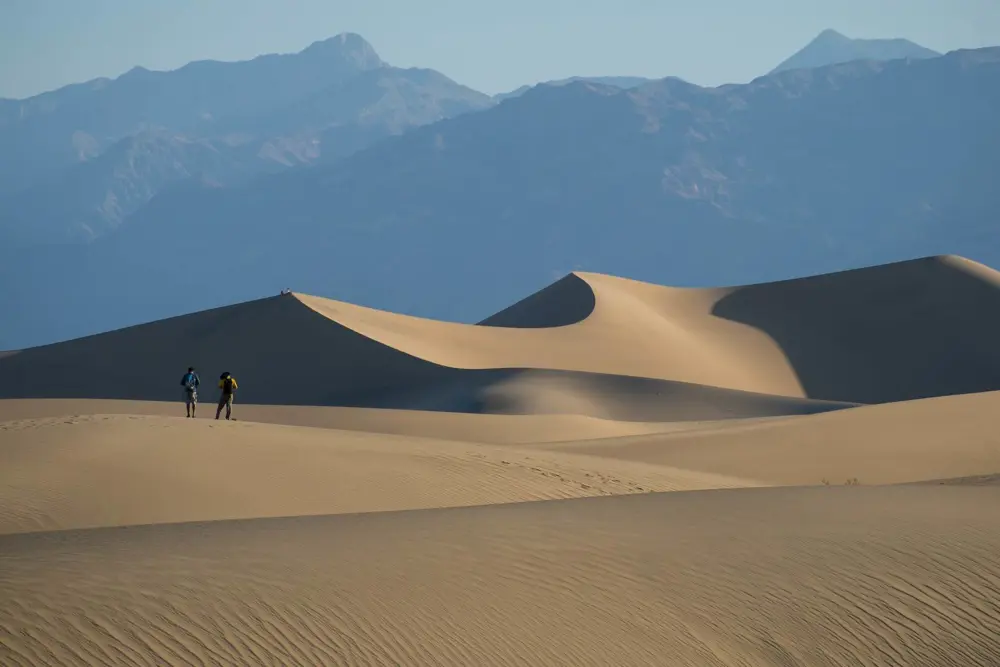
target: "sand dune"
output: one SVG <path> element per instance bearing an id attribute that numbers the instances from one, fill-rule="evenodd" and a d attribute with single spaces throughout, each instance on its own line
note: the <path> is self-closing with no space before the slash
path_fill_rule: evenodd
<path id="1" fill-rule="evenodd" d="M 995 474 L 976 475 L 953 478 L 949 478 L 934 480 L 927 480 L 917 483 L 924 484 L 949 485 L 975 486 L 988 485 L 1000 485 L 1000 473 L 993 473 Z"/>
<path id="2" fill-rule="evenodd" d="M 758 485 L 752 480 L 624 461 L 616 462 L 578 454 L 541 452 L 481 444 L 276 425 L 160 417 L 96 415 L 0 422 L 0 533 L 204 520 L 415 509 L 657 491 L 750 486 Z"/>
<path id="3" fill-rule="evenodd" d="M 229 522 L 1 536 L 0 541 L 0 661 L 5 665 L 89 664 L 616 665 L 670 664 L 702 667 L 871 665 L 994 666 L 1000 655 L 1000 487 L 922 487 L 770 489 L 658 494 L 414 512 Z"/>
<path id="4" fill-rule="evenodd" d="M 438 439 L 504 444 L 521 443 L 538 443 L 656 433 L 694 426 L 685 422 L 664 423 L 660 422 L 618 421 L 573 414 L 519 415 L 502 415 L 340 407 L 271 405 L 237 405 L 238 421 L 380 433 Z M 17 420 L 98 415 L 137 415 L 177 417 L 183 415 L 185 408 L 181 402 L 171 402 L 83 399 L 0 399 L 0 422 Z M 207 418 L 214 416 L 214 405 L 202 406 L 200 415 Z"/>
<path id="5" fill-rule="evenodd" d="M 796 373 L 806 396 L 820 399 L 875 403 L 1000 389 L 1000 353 L 996 341 L 1000 335 L 1000 272 L 960 257 L 944 256 L 788 281 L 738 288 L 715 303 L 712 315 L 754 327 L 777 343 Z"/>
<path id="6" fill-rule="evenodd" d="M 512 368 L 502 356 L 503 350 L 519 348 L 502 342 L 521 331 L 432 322 L 337 303 L 338 313 L 321 313 L 305 304 L 336 303 L 289 295 L 200 313 L 50 346 L 30 349 L 0 361 L 0 369 L 9 381 L 0 387 L 6 397 L 97 398 L 180 400 L 179 378 L 188 365 L 231 370 L 241 382 L 240 402 L 286 405 L 332 405 L 472 412 L 525 413 L 561 411 L 644 421 L 675 418 L 674 399 L 686 392 L 688 405 L 701 411 L 703 417 L 800 414 L 844 407 L 840 404 L 687 385 L 671 380 L 591 373 L 587 367 L 611 368 L 615 364 L 586 362 L 603 357 L 580 343 L 576 360 L 584 367 L 576 370 L 548 369 L 555 364 L 546 354 L 563 348 L 559 335 L 534 347 L 536 368 Z M 406 340 L 430 346 L 441 339 L 439 328 L 484 334 L 483 349 L 495 349 L 495 368 L 465 368 L 445 365 L 411 354 L 430 350 L 403 349 L 372 339 L 364 318 L 384 320 L 383 326 L 396 325 L 413 330 Z M 461 354 L 465 342 L 443 341 Z M 212 397 L 212 372 L 203 371 Z"/>
<path id="7" fill-rule="evenodd" d="M 709 424 L 695 430 L 543 445 L 560 451 L 574 451 L 621 460 L 674 466 L 721 474 L 740 474 L 772 484 L 820 484 L 824 479 L 835 485 L 854 478 L 863 484 L 882 484 L 1000 473 L 1000 391 L 862 407 L 842 412 L 749 423 Z"/>
<path id="8" fill-rule="evenodd" d="M 600 438 L 594 433 L 635 424 L 581 418 L 519 417 L 439 413 L 421 421 L 420 413 L 316 408 L 330 422 L 323 428 L 138 415 L 75 415 L 0 422 L 0 533 L 184 521 L 398 510 L 659 491 L 775 485 L 880 484 L 985 476 L 1000 472 L 1000 439 L 995 436 L 999 392 L 872 406 L 806 417 L 665 424 L 641 424 L 644 434 Z M 508 444 L 439 439 L 462 434 Z M 438 438 L 387 434 L 409 430 L 437 433 Z M 355 430 L 330 428 L 337 417 Z M 561 436 L 582 433 L 591 437 L 557 440 Z M 134 410 L 168 407 L 136 404 Z"/>
<path id="9" fill-rule="evenodd" d="M 747 391 L 855 403 L 873 403 L 1000 389 L 1000 357 L 994 344 L 1000 330 L 1000 273 L 961 257 L 936 257 L 775 283 L 720 289 L 671 288 L 591 273 L 576 273 L 472 327 L 402 316 L 314 297 L 300 296 L 305 305 L 375 341 L 444 366 L 468 368 L 528 368 L 566 370 L 661 379 Z"/>
<path id="10" fill-rule="evenodd" d="M 588 273 L 573 274 L 476 325 L 436 322 L 293 293 L 42 347 L 0 354 L 0 554 L 0 664 L 697 665 L 701 666 L 1000 665 L 1000 354 L 1000 273 L 960 258 L 941 257 L 779 283 L 720 289 L 676 289 Z M 240 380 L 235 422 L 213 421 L 214 376 L 228 369 Z M 182 418 L 180 374 L 193 363 L 206 381 L 198 420 Z"/>
<path id="11" fill-rule="evenodd" d="M 477 326 L 424 320 L 305 295 L 290 295 L 245 303 L 20 352 L 0 359 L 0 397 L 176 399 L 179 374 L 190 364 L 200 367 L 209 382 L 219 370 L 230 370 L 242 380 L 241 402 L 285 405 L 334 405 L 478 412 L 573 412 L 616 419 L 673 420 L 679 417 L 671 408 L 681 393 L 698 410 L 693 419 L 818 412 L 848 405 L 1000 388 L 1000 363 L 992 343 L 1000 332 L 1000 319 L 991 315 L 1000 301 L 995 272 L 958 258 L 934 258 L 784 283 L 728 289 L 675 289 L 593 274 L 574 274 Z M 709 390 L 697 385 L 730 391 L 701 400 Z M 538 392 L 540 372 L 547 390 Z"/>

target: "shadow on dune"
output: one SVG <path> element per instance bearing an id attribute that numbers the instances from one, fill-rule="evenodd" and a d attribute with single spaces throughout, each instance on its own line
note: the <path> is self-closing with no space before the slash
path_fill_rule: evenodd
<path id="1" fill-rule="evenodd" d="M 576 274 L 569 275 L 479 322 L 478 326 L 517 328 L 549 328 L 567 326 L 581 322 L 592 314 L 596 306 L 596 296 L 591 286 Z"/>
<path id="2" fill-rule="evenodd" d="M 277 296 L 209 310 L 27 350 L 0 359 L 0 372 L 6 380 L 0 386 L 0 398 L 94 398 L 152 400 L 181 400 L 180 377 L 189 365 L 196 367 L 201 375 L 203 400 L 216 396 L 216 380 L 222 371 L 231 370 L 241 384 L 236 400 L 247 403 L 301 405 L 339 405 L 390 390 L 397 391 L 450 379 L 450 370 L 389 348 L 340 325 L 305 307 L 292 296 Z"/>
<path id="3" fill-rule="evenodd" d="M 201 401 L 211 403 L 217 396 L 216 381 L 220 372 L 231 370 L 240 382 L 237 402 L 246 404 L 369 407 L 475 413 L 520 414 L 579 414 L 613 419 L 646 421 L 731 418 L 813 413 L 841 408 L 848 405 L 766 395 L 673 381 L 574 371 L 506 368 L 464 369 L 436 364 L 365 336 L 317 312 L 292 295 L 258 300 L 17 352 L 0 359 L 0 398 L 72 398 L 182 401 L 180 377 L 190 364 L 198 368 L 202 378 Z M 592 294 L 591 290 L 571 287 L 574 294 Z"/>
<path id="4" fill-rule="evenodd" d="M 574 371 L 531 369 L 457 370 L 452 378 L 442 383 L 370 397 L 369 402 L 357 403 L 353 407 L 395 408 L 455 412 L 506 414 L 579 414 L 620 421 L 696 421 L 813 414 L 853 407 L 857 404 L 778 396 L 667 380 Z"/>
<path id="5" fill-rule="evenodd" d="M 721 299 L 712 310 L 715 316 L 749 325 L 771 336 L 787 356 L 808 397 L 821 400 L 880 403 L 1000 389 L 1000 274 L 960 258 L 936 257 L 782 282 L 741 287 Z"/>
<path id="6" fill-rule="evenodd" d="M 942 257 L 736 289 L 696 307 L 682 301 L 666 301 L 654 307 L 678 313 L 674 319 L 633 317 L 648 311 L 642 298 L 636 311 L 627 298 L 623 310 L 594 329 L 569 328 L 556 337 L 541 332 L 495 330 L 556 328 L 584 321 L 595 309 L 595 292 L 585 280 L 573 274 L 454 337 L 455 325 L 442 326 L 305 296 L 283 295 L 181 316 L 0 356 L 0 398 L 74 398 L 182 401 L 180 377 L 190 364 L 202 373 L 202 402 L 215 401 L 219 373 L 233 371 L 241 386 L 236 399 L 242 404 L 371 407 L 477 413 L 578 414 L 621 420 L 654 421 L 696 420 L 807 414 L 849 406 L 1000 389 L 1000 273 L 960 258 Z M 805 398 L 741 391 L 698 378 L 726 378 L 726 374 L 697 373 L 701 365 L 721 364 L 761 376 L 740 388 L 758 391 L 774 368 L 799 378 Z M 781 348 L 754 346 L 730 332 L 704 347 L 700 338 L 712 329 L 697 318 L 743 323 L 768 335 Z M 589 365 L 591 355 L 610 354 L 615 364 Z M 523 344 L 534 352 L 522 356 L 505 354 L 504 349 Z M 674 356 L 654 357 L 672 341 Z M 672 369 L 695 363 L 684 375 L 670 375 Z M 752 365 L 771 350 L 775 357 L 764 364 Z M 622 330 L 640 333 L 637 337 L 617 337 Z M 566 348 L 576 355 L 555 359 Z"/>

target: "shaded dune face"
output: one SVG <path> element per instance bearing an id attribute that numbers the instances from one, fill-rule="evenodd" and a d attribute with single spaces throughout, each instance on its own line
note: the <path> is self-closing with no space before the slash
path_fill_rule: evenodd
<path id="1" fill-rule="evenodd" d="M 818 399 L 878 403 L 993 390 L 1000 386 L 1000 273 L 959 257 L 938 257 L 792 281 L 738 288 L 718 301 L 712 311 L 714 315 L 761 330 L 778 343 L 801 383 L 806 396 Z"/>
<path id="2" fill-rule="evenodd" d="M 478 323 L 481 326 L 517 328 L 547 328 L 572 325 L 581 322 L 592 314 L 597 304 L 594 290 L 580 275 L 571 274 Z"/>
<path id="3" fill-rule="evenodd" d="M 853 403 L 813 400 L 734 390 L 703 385 L 638 377 L 552 370 L 517 369 L 498 371 L 466 371 L 451 382 L 386 394 L 371 402 L 356 407 L 403 408 L 407 409 L 488 414 L 575 414 L 620 421 L 697 421 L 813 414 L 853 407 Z"/>
<path id="4" fill-rule="evenodd" d="M 0 398 L 91 398 L 180 400 L 179 377 L 190 364 L 201 371 L 204 395 L 214 398 L 217 374 L 228 369 L 240 380 L 239 402 L 269 405 L 327 405 L 520 414 L 567 413 L 626 420 L 673 420 L 806 414 L 851 406 L 1000 388 L 1000 357 L 993 342 L 1000 337 L 1000 282 L 995 271 L 960 258 L 940 257 L 777 283 L 720 289 L 679 289 L 589 273 L 572 274 L 474 326 L 416 318 L 306 295 L 288 295 L 257 300 L 0 356 Z"/>
<path id="5" fill-rule="evenodd" d="M 241 382 L 237 400 L 268 404 L 336 404 L 344 400 L 345 379 L 350 381 L 350 393 L 357 398 L 389 389 L 405 388 L 415 383 L 441 380 L 447 371 L 425 361 L 389 349 L 319 315 L 292 297 L 274 297 L 174 318 L 48 346 L 32 348 L 1 360 L 5 397 L 133 398 L 143 400 L 179 400 L 181 396 L 180 378 L 188 366 L 195 366 L 201 375 L 203 395 L 214 395 L 217 377 L 227 369 Z"/>

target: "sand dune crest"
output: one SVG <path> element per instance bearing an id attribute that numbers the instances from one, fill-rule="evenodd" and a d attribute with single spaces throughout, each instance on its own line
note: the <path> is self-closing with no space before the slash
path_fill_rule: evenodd
<path id="1" fill-rule="evenodd" d="M 202 369 L 210 382 L 218 370 L 230 370 L 243 380 L 240 399 L 248 403 L 433 409 L 452 411 L 496 411 L 485 398 L 519 372 L 561 373 L 570 390 L 558 409 L 588 412 L 587 402 L 578 399 L 601 376 L 605 404 L 631 377 L 649 380 L 645 402 L 664 390 L 658 381 L 781 396 L 793 414 L 830 409 L 831 405 L 788 402 L 788 398 L 834 400 L 846 404 L 893 401 L 928 396 L 1000 389 L 1000 361 L 993 344 L 1000 332 L 998 280 L 994 271 L 957 258 L 928 259 L 766 285 L 711 290 L 667 288 L 609 276 L 577 273 L 476 326 L 425 320 L 305 295 L 287 295 L 184 316 L 58 344 L 26 350 L 0 358 L 0 395 L 7 398 L 100 398 L 177 400 L 176 376 L 191 363 Z M 614 418 L 674 420 L 677 416 L 646 411 L 627 417 Z M 535 412 L 528 397 L 513 402 L 517 411 Z M 758 416 L 776 414 L 774 402 L 764 402 Z M 713 405 L 726 408 L 728 402 L 716 395 Z M 433 399 L 413 406 L 413 395 Z M 614 404 L 634 403 L 634 394 Z M 734 416 L 754 416 L 736 408 Z"/>

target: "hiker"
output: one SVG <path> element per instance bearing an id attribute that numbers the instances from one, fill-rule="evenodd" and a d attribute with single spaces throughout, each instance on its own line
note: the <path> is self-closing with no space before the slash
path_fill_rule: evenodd
<path id="1" fill-rule="evenodd" d="M 226 419 L 230 421 L 234 394 L 238 387 L 236 380 L 228 371 L 221 374 L 218 385 L 221 390 L 221 393 L 218 405 L 215 419 L 219 420 L 223 406 L 226 410 Z"/>
<path id="2" fill-rule="evenodd" d="M 184 387 L 187 416 L 189 418 L 195 418 L 197 402 L 197 390 L 200 385 L 200 379 L 194 367 L 189 367 L 186 374 L 182 378 L 180 384 Z"/>

